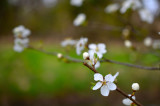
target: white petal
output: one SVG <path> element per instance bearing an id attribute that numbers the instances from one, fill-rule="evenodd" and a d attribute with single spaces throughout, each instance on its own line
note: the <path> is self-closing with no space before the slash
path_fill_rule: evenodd
<path id="1" fill-rule="evenodd" d="M 103 56 L 103 54 L 99 52 L 97 52 L 97 56 L 101 59 Z"/>
<path id="2" fill-rule="evenodd" d="M 123 99 L 122 103 L 125 105 L 126 105 L 130 106 L 132 103 L 132 101 L 131 100 L 127 98 L 128 99 Z"/>
<path id="3" fill-rule="evenodd" d="M 104 43 L 99 43 L 98 46 L 99 49 L 105 49 L 106 47 Z"/>
<path id="4" fill-rule="evenodd" d="M 96 64 L 95 65 L 96 70 L 99 66 L 100 68 L 100 62 L 98 60 Z"/>
<path id="5" fill-rule="evenodd" d="M 114 77 L 114 81 L 115 79 L 119 74 L 119 72 L 118 72 L 112 77 Z"/>
<path id="6" fill-rule="evenodd" d="M 108 82 L 107 85 L 110 90 L 116 90 L 117 86 L 113 83 L 112 82 Z"/>
<path id="7" fill-rule="evenodd" d="M 97 73 L 95 73 L 94 76 L 94 80 L 97 81 L 103 81 L 103 76 L 101 74 Z"/>
<path id="8" fill-rule="evenodd" d="M 109 74 L 105 76 L 105 80 L 111 82 L 115 81 L 114 80 L 114 77 L 110 74 Z"/>
<path id="9" fill-rule="evenodd" d="M 16 44 L 13 49 L 15 49 L 13 50 L 17 52 L 21 52 L 25 49 L 24 48 L 17 44 Z"/>
<path id="10" fill-rule="evenodd" d="M 102 85 L 102 83 L 101 82 L 97 82 L 95 86 L 94 85 L 93 90 L 95 90 L 99 89 Z"/>
<path id="11" fill-rule="evenodd" d="M 97 45 L 95 44 L 89 44 L 88 48 L 89 46 L 89 49 L 94 50 L 96 49 Z"/>
<path id="12" fill-rule="evenodd" d="M 110 91 L 109 90 L 107 86 L 108 85 L 103 85 L 105 86 L 102 86 L 100 90 L 102 95 L 104 96 L 108 96 Z"/>

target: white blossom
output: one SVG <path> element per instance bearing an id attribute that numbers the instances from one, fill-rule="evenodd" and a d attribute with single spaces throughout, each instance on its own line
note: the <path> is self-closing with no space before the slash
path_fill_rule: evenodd
<path id="1" fill-rule="evenodd" d="M 125 0 L 122 4 L 122 8 L 120 10 L 121 13 L 125 13 L 130 7 L 133 11 L 134 10 L 141 8 L 142 6 L 141 2 L 138 0 Z"/>
<path id="2" fill-rule="evenodd" d="M 160 49 L 160 40 L 154 40 L 152 46 L 154 49 Z"/>
<path id="3" fill-rule="evenodd" d="M 97 90 L 97 89 L 101 88 L 100 91 L 103 96 L 108 96 L 110 91 L 116 90 L 117 87 L 116 84 L 113 83 L 116 78 L 119 74 L 119 72 L 118 72 L 113 76 L 110 74 L 106 75 L 104 79 L 102 75 L 98 73 L 94 74 L 94 80 L 97 81 L 98 81 L 94 87 L 93 86 L 93 90 Z"/>
<path id="4" fill-rule="evenodd" d="M 126 99 L 123 99 L 122 103 L 127 106 L 132 106 L 130 105 L 134 102 L 132 101 L 128 98 L 124 98 Z M 136 99 L 135 96 L 132 96 L 132 99 L 136 100 L 134 99 Z M 132 95 L 130 94 L 127 96 L 131 96 Z"/>
<path id="5" fill-rule="evenodd" d="M 111 4 L 106 7 L 105 10 L 106 13 L 111 13 L 117 11 L 119 8 L 120 7 L 119 4 L 115 3 L 116 4 Z"/>
<path id="6" fill-rule="evenodd" d="M 61 46 L 66 47 L 68 45 L 74 45 L 78 42 L 75 40 L 70 39 L 72 38 L 67 38 L 67 39 L 61 42 Z"/>
<path id="7" fill-rule="evenodd" d="M 80 26 L 86 19 L 86 15 L 83 13 L 82 13 L 78 14 L 78 15 L 73 22 L 74 25 L 76 26 Z"/>
<path id="8" fill-rule="evenodd" d="M 124 44 L 127 48 L 131 48 L 132 46 L 132 42 L 130 40 L 126 40 L 125 39 Z"/>
<path id="9" fill-rule="evenodd" d="M 23 26 L 24 25 L 21 25 L 13 29 L 13 32 L 15 37 L 24 38 L 28 37 L 31 33 L 31 31 Z"/>
<path id="10" fill-rule="evenodd" d="M 82 4 L 84 0 L 70 0 L 70 4 L 74 6 L 80 7 Z"/>
<path id="11" fill-rule="evenodd" d="M 133 83 L 132 86 L 132 90 L 137 91 L 139 90 L 139 84 L 137 83 Z"/>
<path id="12" fill-rule="evenodd" d="M 17 38 L 14 40 L 14 49 L 13 47 L 14 51 L 18 52 L 22 52 L 24 49 L 24 48 L 28 47 L 29 39 L 27 38 L 23 39 Z"/>
<path id="13" fill-rule="evenodd" d="M 141 20 L 146 22 L 150 24 L 153 23 L 154 19 L 154 15 L 149 11 L 147 9 L 143 8 L 144 9 L 140 9 L 139 12 L 139 13 Z"/>
<path id="14" fill-rule="evenodd" d="M 103 53 L 104 54 L 107 52 L 105 44 L 101 43 L 97 44 L 98 45 L 94 44 L 89 44 L 88 48 L 89 46 L 89 54 L 93 52 L 97 54 L 99 58 L 102 58 L 103 57 Z"/>
<path id="15" fill-rule="evenodd" d="M 88 38 L 79 38 L 81 39 L 77 42 L 76 47 L 76 52 L 79 56 L 80 55 L 82 50 L 84 50 L 85 47 L 88 41 Z"/>
<path id="16" fill-rule="evenodd" d="M 152 45 L 152 41 L 153 42 L 151 37 L 146 37 L 144 40 L 144 45 L 148 47 Z"/>

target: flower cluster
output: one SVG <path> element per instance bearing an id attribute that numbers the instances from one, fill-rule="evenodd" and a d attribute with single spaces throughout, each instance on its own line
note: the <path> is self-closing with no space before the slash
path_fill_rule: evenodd
<path id="1" fill-rule="evenodd" d="M 124 0 L 122 3 L 122 5 L 116 3 L 108 5 L 105 9 L 106 14 L 107 13 L 111 13 L 117 11 L 119 9 L 120 9 L 120 13 L 124 14 L 128 9 L 137 10 L 142 21 L 144 21 L 151 24 L 152 23 L 153 23 L 155 15 L 154 13 L 153 13 L 146 7 L 139 1 L 141 0 Z"/>
<path id="2" fill-rule="evenodd" d="M 30 30 L 25 28 L 25 27 L 21 25 L 13 29 L 14 37 L 15 37 L 14 44 L 14 49 L 13 47 L 14 51 L 18 52 L 22 52 L 24 49 L 24 48 L 28 47 L 29 39 L 27 38 L 30 34 L 31 33 Z"/>
<path id="3" fill-rule="evenodd" d="M 112 91 L 116 90 L 117 87 L 115 83 L 114 85 L 114 82 L 116 78 L 119 74 L 119 72 L 118 72 L 113 76 L 110 74 L 109 74 L 104 77 L 100 74 L 98 73 L 94 74 L 94 80 L 97 81 L 98 81 L 94 87 L 91 89 L 96 90 L 100 88 L 101 88 L 100 91 L 103 96 L 108 96 L 110 91 Z"/>
<path id="4" fill-rule="evenodd" d="M 135 100 L 136 99 L 135 94 L 135 92 L 139 90 L 139 84 L 137 83 L 133 83 L 132 86 L 133 93 L 132 94 L 128 94 L 129 97 Z M 134 104 L 134 102 L 128 98 L 126 98 L 122 100 L 122 103 L 127 106 L 135 105 Z"/>

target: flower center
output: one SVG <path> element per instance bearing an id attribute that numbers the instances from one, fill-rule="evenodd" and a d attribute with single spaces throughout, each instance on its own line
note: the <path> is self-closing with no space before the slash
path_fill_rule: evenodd
<path id="1" fill-rule="evenodd" d="M 107 83 L 105 79 L 103 82 L 102 80 L 102 85 L 107 85 L 105 84 Z"/>
<path id="2" fill-rule="evenodd" d="M 99 50 L 98 46 L 97 48 L 96 46 L 96 52 L 100 51 Z"/>

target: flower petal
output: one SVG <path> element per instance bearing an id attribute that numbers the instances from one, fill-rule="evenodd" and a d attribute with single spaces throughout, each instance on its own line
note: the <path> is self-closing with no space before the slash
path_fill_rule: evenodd
<path id="1" fill-rule="evenodd" d="M 119 72 L 118 72 L 113 76 L 115 81 L 116 77 L 119 75 Z"/>
<path id="2" fill-rule="evenodd" d="M 88 49 L 95 50 L 97 46 L 95 45 L 97 44 L 89 44 L 88 48 L 89 47 L 90 48 Z"/>
<path id="3" fill-rule="evenodd" d="M 98 57 L 101 59 L 103 56 L 103 54 L 99 52 L 97 52 Z"/>
<path id="4" fill-rule="evenodd" d="M 102 85 L 102 83 L 101 82 L 97 82 L 95 86 L 94 85 L 93 90 L 95 90 L 99 89 Z"/>
<path id="5" fill-rule="evenodd" d="M 128 99 L 123 99 L 122 103 L 125 105 L 126 105 L 130 106 L 132 103 L 132 101 L 131 100 L 127 98 Z"/>
<path id="6" fill-rule="evenodd" d="M 99 66 L 100 68 L 100 62 L 98 60 L 96 64 L 95 65 L 96 70 Z"/>
<path id="7" fill-rule="evenodd" d="M 97 73 L 95 73 L 94 76 L 94 80 L 97 81 L 103 81 L 103 76 L 101 74 Z"/>
<path id="8" fill-rule="evenodd" d="M 100 43 L 97 45 L 99 49 L 105 49 L 106 47 L 104 43 Z"/>
<path id="9" fill-rule="evenodd" d="M 108 85 L 103 85 L 100 90 L 102 95 L 104 96 L 108 96 L 110 91 L 109 90 L 107 86 Z"/>
<path id="10" fill-rule="evenodd" d="M 114 77 L 110 74 L 109 74 L 105 76 L 105 80 L 111 82 L 115 81 L 114 80 Z"/>
<path id="11" fill-rule="evenodd" d="M 117 86 L 113 83 L 112 82 L 108 82 L 107 85 L 109 89 L 113 91 L 114 90 L 116 90 Z"/>

